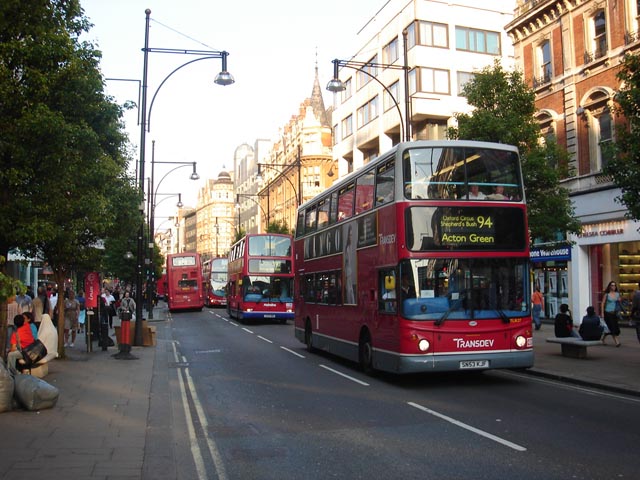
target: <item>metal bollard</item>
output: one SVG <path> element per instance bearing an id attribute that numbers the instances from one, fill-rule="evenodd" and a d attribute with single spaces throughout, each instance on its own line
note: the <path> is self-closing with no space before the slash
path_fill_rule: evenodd
<path id="1" fill-rule="evenodd" d="M 132 316 L 131 312 L 127 311 L 122 311 L 121 316 L 120 338 L 119 347 L 119 352 L 113 356 L 118 359 L 132 360 L 130 359 L 137 359 L 138 357 L 131 355 L 130 323 Z"/>

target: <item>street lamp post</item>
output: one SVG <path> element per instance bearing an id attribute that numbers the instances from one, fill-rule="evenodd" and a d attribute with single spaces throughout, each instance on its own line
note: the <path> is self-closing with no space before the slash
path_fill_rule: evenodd
<path id="1" fill-rule="evenodd" d="M 252 197 L 261 197 L 264 195 L 252 194 L 236 194 L 236 205 L 238 212 L 238 231 L 240 228 L 240 215 L 241 211 L 240 204 L 240 199 L 241 197 L 250 199 L 252 201 L 259 207 L 266 221 L 266 225 L 268 228 L 268 223 L 269 219 L 268 214 L 269 208 L 266 213 L 259 201 L 257 201 Z M 216 220 L 217 222 L 217 217 Z"/>
<path id="2" fill-rule="evenodd" d="M 268 168 L 276 171 L 278 174 L 277 178 L 281 176 L 290 184 L 295 196 L 296 204 L 296 208 L 303 203 L 303 196 L 302 169 L 301 171 L 302 164 L 300 152 L 300 146 L 298 146 L 296 160 L 290 163 L 280 164 L 258 163 L 258 171 L 256 177 L 256 179 L 259 183 L 262 182 L 262 168 Z M 296 189 L 296 187 L 286 173 L 292 167 L 297 167 L 298 185 Z M 272 182 L 267 182 L 267 229 L 270 221 L 270 211 L 269 204 L 270 200 L 269 187 Z"/>
<path id="3" fill-rule="evenodd" d="M 354 69 L 367 75 L 383 87 L 394 103 L 400 118 L 400 123 L 401 137 L 406 141 L 410 141 L 412 137 L 411 130 L 411 101 L 409 93 L 409 70 L 408 61 L 407 30 L 402 30 L 403 42 L 403 65 L 368 62 L 362 62 L 351 60 L 344 60 L 334 59 L 332 62 L 334 66 L 334 73 L 333 77 L 328 83 L 326 87 L 327 90 L 335 93 L 343 91 L 347 88 L 339 78 L 339 68 L 342 67 Z M 374 75 L 369 72 L 365 67 L 376 68 L 380 67 L 395 70 L 404 70 L 405 106 L 404 118 L 401 111 L 399 102 L 387 86 L 383 83 Z"/>
<path id="4" fill-rule="evenodd" d="M 225 86 L 234 83 L 234 78 L 227 70 L 227 58 L 229 54 L 225 51 L 193 50 L 183 50 L 163 48 L 149 48 L 150 9 L 146 9 L 143 69 L 143 76 L 141 88 L 141 109 L 140 122 L 141 128 L 140 151 L 140 158 L 138 172 L 138 179 L 140 195 L 144 197 L 144 174 L 146 146 L 146 134 L 149 130 L 151 109 L 147 111 L 148 65 L 149 53 L 161 53 L 194 55 L 198 57 L 179 66 L 166 76 L 157 89 L 152 98 L 152 105 L 159 90 L 170 77 L 180 69 L 197 61 L 208 59 L 222 59 L 222 70 L 215 76 L 214 83 Z M 144 245 L 143 241 L 144 233 L 144 206 L 141 210 L 140 226 L 138 234 L 136 284 L 136 320 L 134 340 L 135 345 L 142 345 L 142 320 L 143 308 L 142 304 Z"/>
<path id="5" fill-rule="evenodd" d="M 154 231 L 155 208 L 159 202 L 156 202 L 157 197 L 160 186 L 166 177 L 174 171 L 187 166 L 192 166 L 193 170 L 189 178 L 194 181 L 199 179 L 200 177 L 196 170 L 196 162 L 159 161 L 155 161 L 155 140 L 152 140 L 152 147 L 151 172 L 149 191 L 149 206 L 148 213 L 149 217 L 148 221 L 149 225 L 148 260 L 147 264 L 148 268 L 147 283 L 147 303 L 148 319 L 154 319 L 153 315 L 154 271 L 154 253 L 155 242 Z M 154 182 L 155 164 L 172 164 L 179 165 L 168 171 L 155 186 Z M 180 195 L 177 207 L 182 209 L 181 194 L 174 194 L 172 195 Z"/>

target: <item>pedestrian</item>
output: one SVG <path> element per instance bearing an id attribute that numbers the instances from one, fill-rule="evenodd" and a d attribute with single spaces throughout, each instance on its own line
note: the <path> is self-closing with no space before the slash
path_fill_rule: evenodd
<path id="1" fill-rule="evenodd" d="M 58 311 L 58 292 L 57 287 L 53 287 L 49 295 L 50 313 L 52 316 L 52 321 L 57 328 L 58 316 L 59 318 Z"/>
<path id="2" fill-rule="evenodd" d="M 620 347 L 621 343 L 619 342 L 618 337 L 620 334 L 620 329 L 618 321 L 618 314 L 621 310 L 621 306 L 620 302 L 621 298 L 616 282 L 610 281 L 604 293 L 601 304 L 601 313 L 608 328 L 610 333 L 604 333 L 602 340 L 603 344 L 606 344 L 606 336 L 610 334 L 614 341 L 616 347 Z"/>
<path id="3" fill-rule="evenodd" d="M 532 313 L 533 321 L 535 326 L 535 330 L 539 330 L 541 327 L 541 313 L 544 309 L 544 297 L 540 291 L 540 287 L 536 286 L 534 292 L 532 296 L 532 305 L 533 303 Z"/>
<path id="4" fill-rule="evenodd" d="M 10 350 L 7 356 L 7 367 L 11 373 L 16 374 L 18 361 L 23 358 L 22 349 L 27 347 L 35 341 L 30 327 L 22 314 L 18 314 L 12 319 L 16 329 L 12 334 L 10 338 Z"/>
<path id="5" fill-rule="evenodd" d="M 16 301 L 19 307 L 19 313 L 28 312 L 32 312 L 32 298 L 26 293 L 19 293 L 16 297 Z"/>
<path id="6" fill-rule="evenodd" d="M 108 322 L 109 328 L 113 328 L 113 317 L 115 310 L 115 299 L 110 290 L 104 286 L 102 296 L 104 298 L 106 307 L 106 313 L 108 318 Z"/>
<path id="7" fill-rule="evenodd" d="M 632 300 L 631 313 L 631 319 L 635 326 L 637 337 L 640 343 L 640 281 L 638 284 L 638 289 L 634 293 Z"/>
<path id="8" fill-rule="evenodd" d="M 21 312 L 26 324 L 29 324 L 29 326 L 32 332 L 35 341 L 38 337 L 38 328 L 36 325 L 35 326 L 33 313 L 29 311 Z"/>
<path id="9" fill-rule="evenodd" d="M 574 325 L 570 310 L 568 305 L 564 303 L 560 305 L 559 312 L 556 316 L 554 320 L 554 324 L 555 336 L 559 338 L 564 338 L 568 337 L 581 338 L 578 334 L 574 329 Z"/>
<path id="10" fill-rule="evenodd" d="M 80 308 L 78 320 L 78 333 L 84 333 L 84 327 L 86 320 L 86 301 L 83 290 L 79 290 L 76 297 L 80 305 Z"/>
<path id="11" fill-rule="evenodd" d="M 68 293 L 68 298 L 65 298 L 64 303 L 64 346 L 73 348 L 75 343 L 78 324 L 78 320 L 80 309 L 80 302 L 76 299 L 74 290 L 70 289 Z M 69 344 L 69 335 L 71 331 L 71 341 Z"/>
<path id="12" fill-rule="evenodd" d="M 603 328 L 600 322 L 600 317 L 595 313 L 595 309 L 592 305 L 586 308 L 586 315 L 582 319 L 579 329 L 579 334 L 582 339 L 586 341 L 596 341 L 601 340 L 603 333 Z"/>
<path id="13" fill-rule="evenodd" d="M 130 313 L 128 319 L 132 320 L 135 314 L 136 306 L 135 300 L 130 296 L 130 292 L 125 289 L 124 296 L 121 301 L 120 306 L 118 310 L 120 318 L 122 318 L 122 313 L 126 312 Z"/>

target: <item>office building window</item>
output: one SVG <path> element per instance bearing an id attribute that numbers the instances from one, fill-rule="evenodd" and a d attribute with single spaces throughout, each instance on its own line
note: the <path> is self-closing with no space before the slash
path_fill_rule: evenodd
<path id="1" fill-rule="evenodd" d="M 385 90 L 383 96 L 383 109 L 385 112 L 390 109 L 394 108 L 396 106 L 396 102 L 400 102 L 399 95 L 399 81 L 394 82 L 394 83 L 387 87 L 388 91 Z"/>
<path id="2" fill-rule="evenodd" d="M 449 44 L 448 39 L 448 26 L 445 24 L 431 22 L 418 20 L 418 21 L 411 23 L 407 28 L 407 42 L 408 48 L 418 45 L 444 48 L 448 48 Z"/>
<path id="3" fill-rule="evenodd" d="M 463 27 L 456 27 L 456 46 L 457 50 L 461 50 L 494 55 L 500 55 L 501 49 L 500 34 L 497 32 L 487 31 Z"/>
<path id="4" fill-rule="evenodd" d="M 357 87 L 359 89 L 366 85 L 371 81 L 372 81 L 372 77 L 376 77 L 378 74 L 378 68 L 369 64 L 375 64 L 379 63 L 377 54 L 365 63 L 368 65 L 366 65 L 360 68 L 356 75 Z"/>
<path id="5" fill-rule="evenodd" d="M 470 72 L 463 72 L 457 71 L 457 96 L 463 96 L 463 91 L 466 84 L 474 78 L 475 74 Z"/>
<path id="6" fill-rule="evenodd" d="M 399 59 L 399 46 L 398 37 L 396 37 L 384 47 L 382 53 L 383 59 L 383 63 L 388 64 L 392 64 Z"/>
<path id="7" fill-rule="evenodd" d="M 413 70 L 409 72 L 409 89 L 411 94 L 419 92 L 427 93 L 450 94 L 450 72 L 447 70 L 436 69 L 421 67 L 421 68 Z"/>
<path id="8" fill-rule="evenodd" d="M 341 138 L 344 139 L 353 134 L 352 115 L 350 115 L 341 121 Z"/>
<path id="9" fill-rule="evenodd" d="M 358 124 L 359 128 L 369 123 L 374 119 L 378 117 L 378 95 L 359 108 L 357 112 Z"/>
<path id="10" fill-rule="evenodd" d="M 341 99 L 342 103 L 343 103 L 350 98 L 351 98 L 352 94 L 352 78 L 349 78 L 343 82 L 346 89 L 341 92 Z"/>

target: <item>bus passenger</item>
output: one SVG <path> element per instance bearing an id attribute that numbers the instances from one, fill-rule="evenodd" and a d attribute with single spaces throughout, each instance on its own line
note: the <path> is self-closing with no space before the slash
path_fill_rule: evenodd
<path id="1" fill-rule="evenodd" d="M 480 191 L 479 190 L 479 186 L 475 184 L 471 184 L 473 185 L 470 185 L 470 189 L 468 194 L 469 198 L 469 200 L 482 200 L 486 198 L 485 194 Z"/>
<path id="2" fill-rule="evenodd" d="M 500 185 L 499 185 L 494 188 L 494 193 L 491 194 L 486 197 L 487 199 L 496 200 L 509 200 L 508 196 L 504 194 L 504 186 Z"/>

